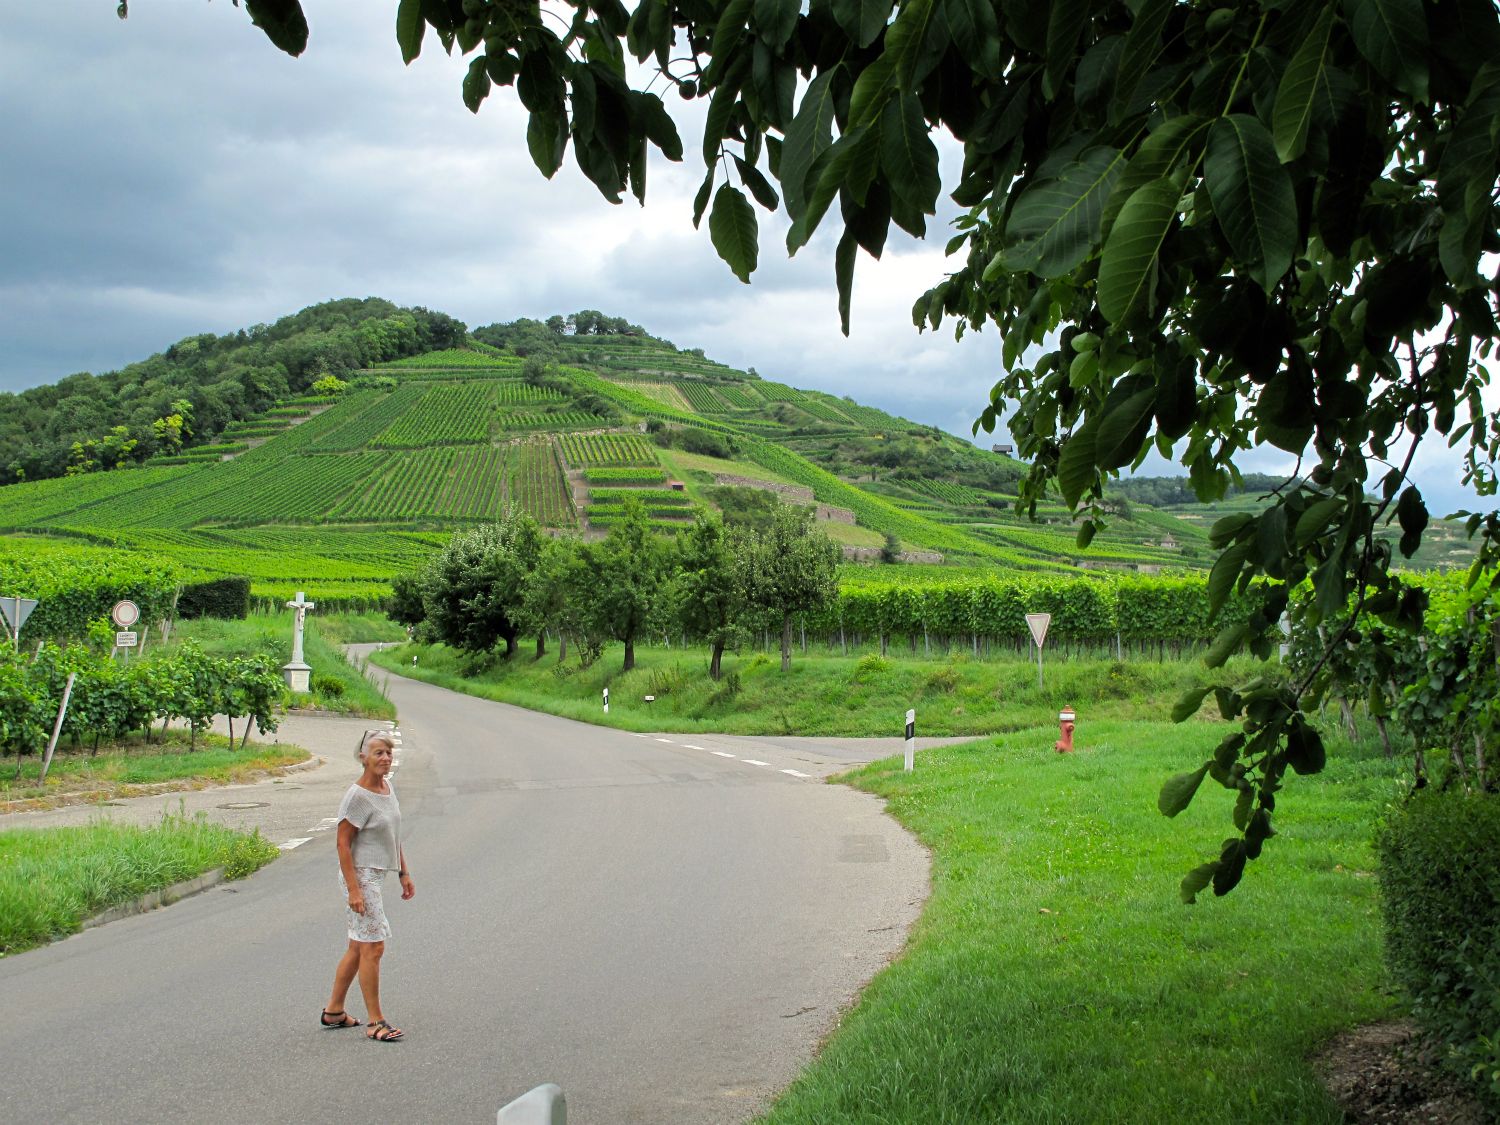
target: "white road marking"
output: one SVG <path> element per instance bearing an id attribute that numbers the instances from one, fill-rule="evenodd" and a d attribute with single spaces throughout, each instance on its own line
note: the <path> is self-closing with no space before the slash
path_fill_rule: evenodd
<path id="1" fill-rule="evenodd" d="M 732 759 L 735 758 L 735 755 L 720 751 L 711 751 L 714 755 Z"/>
<path id="2" fill-rule="evenodd" d="M 278 845 L 278 849 L 284 851 L 289 851 L 309 841 L 312 838 L 294 838 Z"/>
<path id="3" fill-rule="evenodd" d="M 667 738 L 658 737 L 654 740 L 664 743 L 672 744 L 672 740 Z"/>
<path id="4" fill-rule="evenodd" d="M 767 762 L 751 759 L 743 759 L 745 763 L 760 766 L 768 766 Z"/>
<path id="5" fill-rule="evenodd" d="M 800 778 L 807 778 L 812 776 L 794 769 L 783 769 L 779 772 Z"/>
<path id="6" fill-rule="evenodd" d="M 691 744 L 684 744 L 685 748 L 696 750 L 703 750 L 706 748 Z"/>

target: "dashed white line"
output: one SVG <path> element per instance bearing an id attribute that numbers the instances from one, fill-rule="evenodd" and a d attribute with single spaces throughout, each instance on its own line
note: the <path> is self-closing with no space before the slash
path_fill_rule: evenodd
<path id="1" fill-rule="evenodd" d="M 745 763 L 758 766 L 768 766 L 767 762 L 751 759 L 742 759 Z"/>
<path id="2" fill-rule="evenodd" d="M 683 744 L 686 748 L 696 750 L 703 750 L 706 748 L 691 744 Z"/>
<path id="3" fill-rule="evenodd" d="M 782 769 L 780 772 L 799 778 L 807 778 L 812 776 L 794 769 Z"/>
<path id="4" fill-rule="evenodd" d="M 312 838 L 294 838 L 278 845 L 278 849 L 284 851 L 288 851 L 308 842 Z"/>
<path id="5" fill-rule="evenodd" d="M 663 743 L 672 744 L 673 740 L 661 737 L 657 737 L 655 740 Z"/>
<path id="6" fill-rule="evenodd" d="M 714 754 L 721 757 L 733 759 L 735 755 L 720 751 L 710 751 Z"/>

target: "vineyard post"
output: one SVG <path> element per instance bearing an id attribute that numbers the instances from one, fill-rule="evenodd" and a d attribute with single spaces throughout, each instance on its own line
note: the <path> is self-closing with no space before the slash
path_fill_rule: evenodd
<path id="1" fill-rule="evenodd" d="M 42 765 L 38 785 L 44 784 L 47 776 L 69 703 L 77 672 L 69 672 L 69 674 L 53 730 L 46 751 Z"/>

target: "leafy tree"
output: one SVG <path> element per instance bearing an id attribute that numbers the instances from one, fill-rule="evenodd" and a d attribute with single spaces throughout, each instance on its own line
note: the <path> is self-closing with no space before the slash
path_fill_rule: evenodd
<path id="1" fill-rule="evenodd" d="M 1248 621 L 1227 626 L 1211 652 L 1216 664 L 1244 645 L 1266 656 L 1291 588 L 1311 579 L 1315 612 L 1330 620 L 1355 598 L 1349 628 L 1367 612 L 1403 629 L 1421 621 L 1422 596 L 1391 581 L 1392 549 L 1375 531 L 1394 519 L 1407 557 L 1418 548 L 1429 512 L 1408 474 L 1418 441 L 1437 433 L 1464 450 L 1464 480 L 1486 497 L 1495 493 L 1500 420 L 1484 412 L 1485 366 L 1499 332 L 1485 256 L 1500 250 L 1496 201 L 1500 83 L 1500 17 L 1492 0 L 1255 0 L 1217 7 L 1164 0 L 971 3 L 967 0 L 755 0 L 721 5 L 677 0 L 635 6 L 569 0 L 573 18 L 545 24 L 541 11 L 481 0 L 400 0 L 396 40 L 409 63 L 429 30 L 472 58 L 461 91 L 474 112 L 496 85 L 514 85 L 530 115 L 527 144 L 540 171 L 551 177 L 568 152 L 607 198 L 645 194 L 647 145 L 679 160 L 684 147 L 660 97 L 628 85 L 625 54 L 653 65 L 686 98 L 706 98 L 701 151 L 707 170 L 693 213 L 737 277 L 747 282 L 759 259 L 757 204 L 789 215 L 788 250 L 801 248 L 825 222 L 838 229 L 834 276 L 845 330 L 858 249 L 878 257 L 892 225 L 920 238 L 943 190 L 963 209 L 949 247 L 960 267 L 915 302 L 917 325 L 1000 329 L 1005 369 L 978 421 L 989 430 L 1003 417 L 1029 470 L 1020 505 L 1032 512 L 1049 481 L 1082 513 L 1081 543 L 1098 531 L 1104 482 L 1154 449 L 1182 461 L 1200 499 L 1223 495 L 1245 450 L 1268 443 L 1300 459 L 1298 470 L 1261 514 L 1229 516 L 1214 528 L 1213 608 L 1260 579 L 1261 605 Z M 1171 781 L 1162 810 L 1180 810 L 1206 774 L 1253 803 L 1236 837 L 1183 884 L 1186 899 L 1210 884 L 1223 895 L 1260 851 L 1286 771 L 1315 772 L 1322 758 L 1301 710 L 1321 671 L 1284 685 L 1265 677 L 1225 695 L 1225 717 L 1246 722 L 1202 769 Z M 307 25 L 296 0 L 250 4 L 252 16 L 283 51 L 303 50 Z M 1500 556 L 1500 512 L 1469 517 L 1482 542 L 1475 577 Z M 944 130 L 963 146 L 954 181 L 944 185 L 932 132 Z"/>
<path id="2" fill-rule="evenodd" d="M 725 648 L 738 646 L 746 633 L 745 620 L 748 610 L 744 556 L 749 545 L 748 535 L 726 529 L 723 521 L 716 516 L 700 513 L 693 526 L 677 542 L 676 574 L 672 591 L 678 620 L 686 631 L 706 641 L 711 649 L 709 672 L 712 681 L 720 680 L 722 657 Z"/>
<path id="3" fill-rule="evenodd" d="M 392 581 L 392 594 L 386 614 L 394 622 L 412 628 L 421 625 L 427 615 L 423 592 L 424 586 L 423 574 L 418 573 L 397 575 Z"/>
<path id="4" fill-rule="evenodd" d="M 840 549 L 826 535 L 811 528 L 811 511 L 783 504 L 777 510 L 769 527 L 755 534 L 749 548 L 745 583 L 750 603 L 779 620 L 781 631 L 781 671 L 790 670 L 792 621 L 796 614 L 823 610 L 837 597 L 837 567 L 841 557 Z"/>
<path id="5" fill-rule="evenodd" d="M 536 634 L 536 659 L 540 660 L 545 654 L 546 630 L 558 627 L 560 634 L 559 662 L 566 660 L 566 634 L 562 626 L 572 623 L 569 613 L 570 585 L 577 558 L 577 541 L 572 539 L 543 538 L 540 543 L 535 564 L 525 580 L 518 617 L 523 627 Z"/>
<path id="6" fill-rule="evenodd" d="M 422 582 L 426 624 L 436 639 L 473 655 L 489 653 L 500 640 L 505 640 L 507 660 L 515 651 L 525 578 L 535 568 L 540 548 L 540 534 L 531 516 L 511 510 L 499 523 L 481 526 L 454 536 L 427 568 Z"/>
<path id="7" fill-rule="evenodd" d="M 623 673 L 632 670 L 635 664 L 634 644 L 661 609 L 669 561 L 666 545 L 653 529 L 645 508 L 634 498 L 626 498 L 623 515 L 601 543 L 585 545 L 582 556 L 588 579 L 585 612 L 602 634 L 624 643 Z"/>

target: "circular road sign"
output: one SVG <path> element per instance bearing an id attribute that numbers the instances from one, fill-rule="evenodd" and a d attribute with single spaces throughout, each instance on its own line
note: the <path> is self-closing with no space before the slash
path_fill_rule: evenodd
<path id="1" fill-rule="evenodd" d="M 114 622 L 120 629 L 127 629 L 138 621 L 140 616 L 139 608 L 134 602 L 127 600 L 118 601 L 113 607 L 111 615 Z"/>

